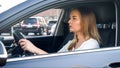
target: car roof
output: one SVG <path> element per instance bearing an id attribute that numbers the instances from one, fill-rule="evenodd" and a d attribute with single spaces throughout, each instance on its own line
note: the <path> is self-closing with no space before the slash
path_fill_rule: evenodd
<path id="1" fill-rule="evenodd" d="M 28 0 L 20 4 L 5 12 L 1 14 L 0 15 L 0 23 L 3 23 L 0 26 L 0 30 L 2 30 L 6 28 L 6 26 L 16 24 L 18 22 L 22 21 L 22 20 L 31 16 L 38 13 L 53 7 L 56 8 L 65 8 L 63 9 L 71 8 L 71 6 L 73 7 L 80 6 L 78 7 L 87 6 L 93 9 L 96 14 L 97 21 L 100 22 L 104 23 L 108 22 L 112 22 L 115 21 L 115 10 L 114 12 L 115 6 L 114 1 L 116 0 L 92 0 L 88 1 L 84 0 L 78 0 L 74 1 L 70 0 L 33 0 L 35 1 L 31 0 Z M 70 4 L 75 3 L 75 6 L 74 6 Z M 112 8 L 110 7 L 108 6 L 112 6 Z M 50 6 L 52 7 L 47 7 Z M 30 12 L 25 12 L 28 11 Z"/>

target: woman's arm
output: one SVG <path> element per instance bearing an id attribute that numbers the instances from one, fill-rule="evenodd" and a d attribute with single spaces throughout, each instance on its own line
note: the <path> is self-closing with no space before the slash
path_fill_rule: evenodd
<path id="1" fill-rule="evenodd" d="M 19 43 L 23 50 L 26 50 L 35 54 L 49 54 L 47 52 L 37 47 L 28 40 L 26 39 L 22 39 L 18 41 L 20 42 Z"/>

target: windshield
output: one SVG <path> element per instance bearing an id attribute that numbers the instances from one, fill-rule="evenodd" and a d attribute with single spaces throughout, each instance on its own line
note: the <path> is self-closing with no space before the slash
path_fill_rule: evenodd
<path id="1" fill-rule="evenodd" d="M 0 13 L 1 13 L 17 5 L 26 1 L 27 0 L 16 0 L 18 1 L 14 0 L 0 0 Z"/>
<path id="2" fill-rule="evenodd" d="M 28 23 L 33 24 L 34 24 L 38 21 L 37 20 L 36 18 L 29 18 L 24 20 L 24 24 L 30 24 Z"/>
<path id="3" fill-rule="evenodd" d="M 56 23 L 58 21 L 49 21 L 49 24 L 47 24 L 51 26 Z"/>

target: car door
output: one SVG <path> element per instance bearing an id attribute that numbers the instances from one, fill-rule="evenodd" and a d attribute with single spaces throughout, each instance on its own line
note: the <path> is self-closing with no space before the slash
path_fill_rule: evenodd
<path id="1" fill-rule="evenodd" d="M 20 12 L 12 17 L 11 18 L 9 17 L 5 20 L 3 20 L 4 24 L 1 24 L 0 26 L 6 24 L 4 23 L 9 23 L 9 25 L 11 25 L 10 23 L 11 22 L 16 23 L 14 22 L 21 21 L 25 19 L 23 18 L 27 18 L 34 15 L 38 13 L 37 11 L 41 12 L 46 10 L 49 9 L 54 8 L 54 9 L 58 8 L 63 10 L 61 14 L 57 23 L 55 31 L 53 35 L 39 37 L 33 37 L 31 36 L 27 38 L 27 39 L 31 40 L 34 44 L 48 52 L 57 52 L 60 46 L 61 47 L 63 47 L 63 45 L 61 46 L 61 44 L 66 36 L 69 32 L 67 26 L 68 26 L 68 22 L 67 24 L 69 13 L 71 8 L 76 7 L 80 6 L 78 7 L 93 7 L 93 10 L 96 10 L 97 15 L 98 14 L 97 21 L 99 25 L 99 23 L 103 25 L 102 27 L 108 23 L 106 22 L 115 22 L 116 25 L 120 25 L 118 23 L 119 20 L 117 18 L 119 18 L 119 16 L 115 13 L 119 11 L 119 4 L 118 6 L 119 1 L 114 1 L 110 0 L 104 1 L 99 0 L 95 1 L 82 1 L 78 0 L 74 1 L 67 1 L 69 0 L 62 1 L 48 0 L 50 1 L 46 1 L 38 2 L 40 1 L 35 1 L 35 4 L 31 6 L 25 10 L 25 9 L 21 12 Z M 107 66 L 112 63 L 119 62 L 120 62 L 119 57 L 120 56 L 119 51 L 120 53 L 119 47 L 114 47 L 119 45 L 118 44 L 119 38 L 118 33 L 119 29 L 118 26 L 115 26 L 115 32 L 116 34 L 114 39 L 115 43 L 112 44 L 112 47 L 108 48 L 109 47 L 105 48 L 91 50 L 87 50 L 72 52 L 56 53 L 52 54 L 42 55 L 30 56 L 26 57 L 12 58 L 8 59 L 6 65 L 4 66 L 5 68 L 12 67 L 103 67 Z M 7 40 L 4 40 L 1 42 L 5 43 L 6 42 L 7 44 Z M 99 14 L 99 9 L 101 9 L 101 11 Z M 12 41 L 14 40 L 8 40 L 8 42 Z M 116 3 L 117 7 L 116 9 L 115 5 Z M 114 11 L 109 11 L 111 9 Z M 30 1 L 31 5 L 33 1 L 34 4 L 33 0 L 31 3 Z M 4 19 L 4 16 L 3 18 L 0 19 Z M 106 35 L 108 34 L 103 33 Z M 12 18 L 13 18 L 15 19 L 13 20 Z M 48 45 L 51 44 L 51 46 Z M 24 8 L 26 7 L 21 7 Z M 1 29 L 3 28 L 2 26 Z M 105 45 L 106 46 L 109 44 Z M 17 15 L 17 19 L 16 17 Z M 114 17 L 118 17 L 116 18 Z M 18 20 L 20 19 L 20 21 Z M 9 20 L 10 22 L 8 22 Z M 106 26 L 105 28 L 107 28 Z M 110 7 L 111 6 L 113 7 Z M 41 42 L 43 43 L 40 43 Z"/>

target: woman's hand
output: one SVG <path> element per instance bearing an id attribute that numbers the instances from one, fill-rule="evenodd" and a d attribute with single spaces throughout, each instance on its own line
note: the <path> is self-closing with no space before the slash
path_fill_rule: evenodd
<path id="1" fill-rule="evenodd" d="M 19 43 L 23 50 L 25 50 L 31 52 L 35 54 L 46 54 L 48 53 L 43 50 L 38 48 L 33 44 L 31 44 L 33 43 L 26 39 L 22 39 L 18 41 L 20 42 Z"/>
<path id="2" fill-rule="evenodd" d="M 23 39 L 19 40 L 19 43 L 22 49 L 30 52 L 35 53 L 37 47 L 30 42 L 30 41 L 26 39 Z"/>

